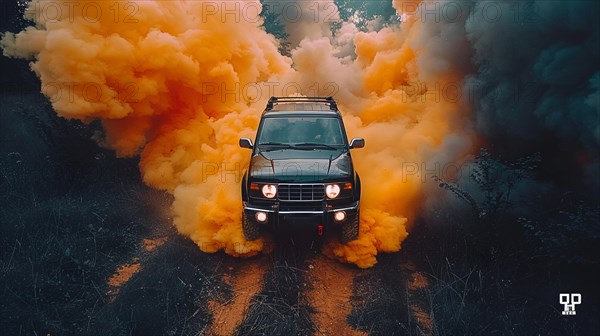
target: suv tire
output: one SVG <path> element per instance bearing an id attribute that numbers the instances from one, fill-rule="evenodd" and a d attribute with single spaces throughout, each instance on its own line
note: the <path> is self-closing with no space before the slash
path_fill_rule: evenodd
<path id="1" fill-rule="evenodd" d="M 358 239 L 359 233 L 359 220 L 360 214 L 358 210 L 356 215 L 343 225 L 341 229 L 341 237 L 340 241 L 342 244 L 346 244 L 354 240 Z"/>
<path id="2" fill-rule="evenodd" d="M 245 239 L 249 241 L 253 241 L 258 239 L 260 235 L 260 229 L 259 225 L 255 222 L 248 219 L 246 213 L 242 211 L 242 227 L 245 238 Z"/>

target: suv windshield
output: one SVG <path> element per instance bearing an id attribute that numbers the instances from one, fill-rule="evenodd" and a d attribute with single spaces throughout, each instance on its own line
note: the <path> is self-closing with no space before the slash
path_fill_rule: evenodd
<path id="1" fill-rule="evenodd" d="M 340 122 L 337 118 L 331 117 L 271 117 L 264 119 L 258 142 L 258 146 L 298 146 L 302 147 L 306 146 L 325 147 L 335 146 L 335 147 L 344 145 Z"/>

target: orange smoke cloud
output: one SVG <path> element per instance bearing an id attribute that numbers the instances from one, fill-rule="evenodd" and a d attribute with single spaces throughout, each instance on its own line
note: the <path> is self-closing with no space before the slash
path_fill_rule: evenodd
<path id="1" fill-rule="evenodd" d="M 141 155 L 140 167 L 145 183 L 174 194 L 175 226 L 207 252 L 223 251 L 234 256 L 252 256 L 264 249 L 264 240 L 247 242 L 242 234 L 240 189 L 241 171 L 248 163 L 248 153 L 237 146 L 239 137 L 254 137 L 260 114 L 268 96 L 222 95 L 214 92 L 235 91 L 254 83 L 293 82 L 306 89 L 312 83 L 337 83 L 336 97 L 342 107 L 349 135 L 366 138 L 367 147 L 352 154 L 362 181 L 361 225 L 359 239 L 346 245 L 332 242 L 325 247 L 327 254 L 365 268 L 375 265 L 377 253 L 398 251 L 407 235 L 407 226 L 418 208 L 423 184 L 419 176 L 406 174 L 403 167 L 406 162 L 419 163 L 430 159 L 451 131 L 451 121 L 457 113 L 457 103 L 424 99 L 429 79 L 422 78 L 419 60 L 421 53 L 410 45 L 420 28 L 415 20 L 377 32 L 357 33 L 353 40 L 357 57 L 352 61 L 336 57 L 337 47 L 328 36 L 302 40 L 289 58 L 278 54 L 276 39 L 261 28 L 260 1 L 227 1 L 228 8 L 245 8 L 246 17 L 239 20 L 224 20 L 218 1 L 149 1 L 107 2 L 79 1 L 82 7 L 91 2 L 104 13 L 114 14 L 115 3 L 124 10 L 133 3 L 136 10 L 133 17 L 105 15 L 92 20 L 76 10 L 60 20 L 50 20 L 41 11 L 50 3 L 67 7 L 68 1 L 37 0 L 30 4 L 26 16 L 37 24 L 17 34 L 5 33 L 1 43 L 6 56 L 35 59 L 31 66 L 42 81 L 42 92 L 48 96 L 59 116 L 86 121 L 101 119 L 105 132 L 101 143 L 114 149 L 119 156 Z M 423 80 L 426 86 L 409 85 Z"/>
<path id="2" fill-rule="evenodd" d="M 420 50 L 423 22 L 410 17 L 400 26 L 384 28 L 377 32 L 357 33 L 353 40 L 357 57 L 351 64 L 335 57 L 336 51 L 329 38 L 306 39 L 300 43 L 300 48 L 292 52 L 292 58 L 297 70 L 295 80 L 302 82 L 308 73 L 311 80 L 336 82 L 341 90 L 337 93 L 345 116 L 346 126 L 350 137 L 365 137 L 367 145 L 365 149 L 353 151 L 354 161 L 362 181 L 361 218 L 359 239 L 344 245 L 334 241 L 325 246 L 326 253 L 342 261 L 354 263 L 360 267 L 372 267 L 376 262 L 376 255 L 380 252 L 395 252 L 399 250 L 423 198 L 424 174 L 421 170 L 424 164 L 433 160 L 443 146 L 444 141 L 452 132 L 468 133 L 469 126 L 462 118 L 466 114 L 461 111 L 458 99 L 448 99 L 444 87 L 453 87 L 462 77 L 461 69 L 447 69 L 433 76 L 421 66 L 429 61 L 436 63 L 435 55 L 431 55 L 428 50 Z M 470 149 L 469 140 L 447 155 L 452 158 L 464 156 Z M 456 124 L 462 125 L 460 130 L 455 130 Z"/>
<path id="3" fill-rule="evenodd" d="M 275 39 L 260 28 L 260 1 L 227 2 L 228 9 L 244 6 L 247 15 L 244 20 L 222 20 L 221 7 L 216 2 L 184 1 L 143 1 L 135 2 L 79 1 L 76 8 L 57 21 L 54 8 L 69 9 L 69 2 L 40 0 L 30 3 L 26 16 L 37 24 L 16 35 L 5 34 L 2 44 L 6 56 L 36 58 L 31 67 L 41 79 L 43 92 L 51 98 L 53 108 L 63 117 L 90 121 L 97 118 L 101 119 L 105 130 L 103 144 L 115 149 L 119 156 L 141 155 L 140 169 L 147 184 L 174 193 L 175 224 L 180 232 L 190 236 L 204 251 L 213 252 L 222 249 L 233 255 L 252 255 L 261 250 L 263 241 L 245 242 L 241 232 L 239 186 L 234 178 L 223 181 L 216 175 L 202 176 L 205 164 L 226 162 L 230 164 L 247 163 L 247 154 L 237 147 L 238 136 L 252 136 L 258 121 L 259 111 L 236 99 L 223 99 L 214 93 L 215 86 L 230 89 L 250 83 L 264 81 L 275 75 L 290 71 L 290 60 L 278 53 Z M 103 15 L 90 18 L 88 12 L 78 10 L 86 7 L 98 9 Z M 115 7 L 120 9 L 121 17 L 116 17 Z"/>

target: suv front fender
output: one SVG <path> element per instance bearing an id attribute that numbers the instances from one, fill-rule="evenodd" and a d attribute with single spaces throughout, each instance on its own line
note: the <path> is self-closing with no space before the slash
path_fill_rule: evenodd
<path id="1" fill-rule="evenodd" d="M 359 176 L 357 172 L 355 175 L 355 186 L 356 186 L 354 194 L 354 200 L 356 201 L 360 201 L 361 197 L 361 181 Z"/>
<path id="2" fill-rule="evenodd" d="M 244 172 L 241 185 L 241 191 L 242 201 L 247 202 L 248 200 L 247 178 L 247 172 Z"/>

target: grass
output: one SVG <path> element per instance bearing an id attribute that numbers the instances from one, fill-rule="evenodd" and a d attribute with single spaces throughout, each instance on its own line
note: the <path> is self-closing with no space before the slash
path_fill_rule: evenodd
<path id="1" fill-rule="evenodd" d="M 521 335 L 525 334 L 562 335 L 589 334 L 600 327 L 597 319 L 598 307 L 592 304 L 573 318 L 566 318 L 561 315 L 562 306 L 558 302 L 559 293 L 580 292 L 592 302 L 598 302 L 600 292 L 595 285 L 600 279 L 598 252 L 598 212 L 596 195 L 583 195 L 573 192 L 561 193 L 553 186 L 536 178 L 535 171 L 538 164 L 544 164 L 538 156 L 521 159 L 513 163 L 502 162 L 485 151 L 477 159 L 468 179 L 453 183 L 438 180 L 441 187 L 449 191 L 445 204 L 438 205 L 439 211 L 428 214 L 427 223 L 417 223 L 409 239 L 429 245 L 407 250 L 428 274 L 432 282 L 426 293 L 434 326 L 434 335 Z M 453 202 L 452 196 L 463 202 Z"/>
<path id="2" fill-rule="evenodd" d="M 40 334 L 188 335 L 202 333 L 213 320 L 207 306 L 209 299 L 232 298 L 231 288 L 221 281 L 221 254 L 211 255 L 203 253 L 188 239 L 178 235 L 167 218 L 172 197 L 144 186 L 140 179 L 136 159 L 116 159 L 110 151 L 100 148 L 91 138 L 98 125 L 87 126 L 57 118 L 48 103 L 38 94 L 25 95 L 3 95 L 2 125 L 11 127 L 3 129 L 0 151 L 0 200 L 3 204 L 0 213 L 0 287 L 3 299 L 0 305 L 1 335 Z M 273 267 L 267 272 L 263 291 L 254 298 L 254 304 L 239 329 L 239 334 L 307 334 L 314 330 L 310 317 L 311 310 L 303 296 L 305 277 L 303 270 L 309 251 L 290 247 L 279 249 L 270 256 Z M 106 281 L 120 265 L 130 263 L 134 258 L 140 258 L 141 268 L 120 290 L 113 303 L 107 293 L 110 289 Z M 145 255 L 140 245 L 142 238 L 155 237 L 157 230 L 171 238 L 153 253 Z"/>
<path id="3" fill-rule="evenodd" d="M 97 126 L 87 126 L 58 118 L 39 94 L 23 95 L 2 95 L 0 163 L 0 265 L 0 335 L 89 334 L 112 334 L 177 335 L 194 334 L 205 327 L 211 319 L 206 306 L 207 297 L 218 295 L 217 287 L 225 289 L 215 271 L 220 258 L 202 253 L 193 243 L 177 234 L 167 218 L 172 198 L 164 193 L 148 188 L 140 181 L 137 159 L 116 159 L 110 151 L 101 148 L 90 138 Z M 142 268 L 120 291 L 114 302 L 109 301 L 107 280 L 120 265 L 130 262 L 135 257 L 141 258 Z M 173 237 L 152 254 L 144 255 L 140 238 L 150 238 L 158 234 Z"/>
<path id="4" fill-rule="evenodd" d="M 215 272 L 218 267 L 220 255 L 208 255 L 203 253 L 188 239 L 176 235 L 163 245 L 144 262 L 142 269 L 129 280 L 121 289 L 114 303 L 104 306 L 98 313 L 99 317 L 93 326 L 93 330 L 101 330 L 107 334 L 116 335 L 120 334 L 135 335 L 197 335 L 211 324 L 211 316 L 206 303 L 209 298 L 227 295 L 227 286 L 221 282 L 220 275 Z"/>
<path id="5" fill-rule="evenodd" d="M 547 265 L 523 265 L 519 267 L 518 263 L 505 256 L 499 256 L 494 259 L 476 261 L 465 255 L 444 249 L 440 251 L 445 258 L 439 257 L 440 253 L 431 254 L 426 253 L 426 262 L 423 266 L 431 280 L 431 285 L 427 287 L 425 293 L 434 327 L 433 335 L 522 335 L 526 334 L 559 335 L 587 334 L 586 330 L 592 330 L 594 321 L 590 312 L 575 320 L 566 320 L 560 315 L 558 301 L 559 288 L 555 288 L 556 282 L 562 275 L 544 273 L 548 271 Z M 575 276 L 584 277 L 580 272 Z"/>
<path id="6" fill-rule="evenodd" d="M 412 317 L 407 297 L 406 278 L 407 273 L 399 266 L 406 262 L 407 254 L 401 253 L 382 255 L 378 257 L 378 263 L 375 267 L 365 270 L 355 278 L 353 285 L 353 294 L 351 301 L 355 304 L 351 313 L 348 318 L 349 324 L 356 329 L 364 331 L 371 335 L 404 335 L 417 334 L 417 326 Z"/>
<path id="7" fill-rule="evenodd" d="M 221 281 L 222 254 L 206 255 L 189 240 L 176 234 L 167 217 L 171 196 L 148 188 L 140 181 L 137 159 L 116 159 L 110 151 L 101 148 L 89 138 L 99 128 L 58 119 L 40 94 L 18 95 L 0 95 L 0 204 L 0 335 L 42 334 L 190 335 L 204 332 L 212 319 L 206 303 L 211 299 L 229 299 L 233 290 Z M 409 307 L 416 299 L 431 317 L 434 335 L 514 335 L 529 334 L 584 335 L 600 329 L 598 305 L 600 301 L 598 255 L 599 237 L 597 200 L 572 192 L 559 192 L 550 188 L 529 190 L 521 184 L 496 178 L 492 170 L 510 168 L 519 181 L 535 184 L 537 177 L 527 167 L 535 158 L 508 165 L 498 162 L 483 164 L 476 178 L 466 185 L 445 184 L 449 198 L 425 219 L 418 220 L 399 253 L 379 256 L 379 264 L 354 278 L 353 310 L 348 319 L 349 324 L 372 335 L 409 335 L 420 334 Z M 254 299 L 249 312 L 236 332 L 240 335 L 303 335 L 315 332 L 311 308 L 304 295 L 307 287 L 306 264 L 314 252 L 284 243 L 273 252 L 262 290 Z M 107 280 L 120 265 L 140 257 L 141 269 L 121 289 L 113 303 L 109 300 Z M 409 296 L 405 286 L 407 274 L 400 265 L 410 260 L 429 276 L 430 286 Z M 582 292 L 583 302 L 575 317 L 561 317 L 558 293 Z M 172 237 L 152 254 L 144 254 L 140 239 L 159 235 Z M 450 201 L 454 194 L 464 202 Z M 483 188 L 483 192 L 474 191 L 473 186 Z M 489 155 L 481 160 L 495 160 Z"/>

